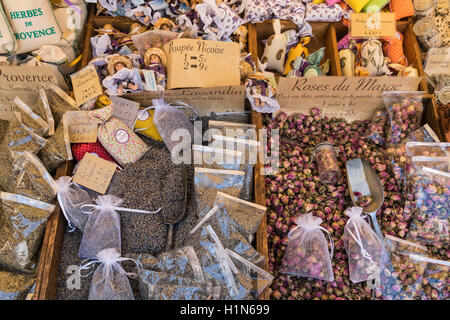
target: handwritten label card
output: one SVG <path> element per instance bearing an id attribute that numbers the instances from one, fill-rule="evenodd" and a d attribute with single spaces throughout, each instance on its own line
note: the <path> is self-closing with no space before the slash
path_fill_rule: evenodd
<path id="1" fill-rule="evenodd" d="M 163 47 L 167 57 L 168 64 L 167 77 L 167 89 L 200 87 L 205 88 L 219 86 L 236 86 L 240 85 L 240 72 L 239 68 L 240 54 L 239 44 L 232 42 L 215 41 L 191 39 L 177 39 L 171 41 Z"/>
<path id="2" fill-rule="evenodd" d="M 350 28 L 350 36 L 353 38 L 390 37 L 394 37 L 396 33 L 396 26 L 395 13 L 387 12 L 377 12 L 375 13 L 351 13 Z"/>
<path id="3" fill-rule="evenodd" d="M 92 99 L 97 97 L 102 94 L 102 89 L 98 75 L 96 70 L 93 65 L 89 65 L 82 69 L 71 76 L 72 83 L 76 102 L 78 106 Z"/>
<path id="4" fill-rule="evenodd" d="M 5 120 L 14 120 L 13 111 L 15 107 L 13 100 L 18 97 L 25 103 L 30 106 L 35 104 L 39 96 L 38 86 L 48 84 L 57 84 L 57 79 L 54 75 L 52 68 L 45 66 L 38 67 L 6 66 L 1 65 L 0 68 L 0 119 Z"/>
<path id="5" fill-rule="evenodd" d="M 81 162 L 79 166 L 73 179 L 74 182 L 99 193 L 105 194 L 117 167 L 115 163 L 103 159 L 97 156 L 90 153 L 86 153 Z"/>
<path id="6" fill-rule="evenodd" d="M 110 99 L 113 104 L 113 116 L 121 120 L 131 129 L 132 129 L 137 116 L 140 104 L 136 102 L 115 96 L 111 96 Z"/>
<path id="7" fill-rule="evenodd" d="M 94 121 L 89 118 L 89 111 L 67 111 L 64 116 L 66 119 L 68 125 L 70 141 L 72 143 L 94 143 L 97 141 L 98 129 L 98 123 Z"/>
<path id="8" fill-rule="evenodd" d="M 443 74 L 450 75 L 450 47 L 447 48 L 431 48 L 428 52 L 426 62 L 424 67 L 424 71 L 426 76 L 430 77 L 436 74 Z"/>

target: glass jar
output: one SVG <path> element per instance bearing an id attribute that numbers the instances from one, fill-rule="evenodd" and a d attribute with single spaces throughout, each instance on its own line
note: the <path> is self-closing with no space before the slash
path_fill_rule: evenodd
<path id="1" fill-rule="evenodd" d="M 422 46 L 424 50 L 428 50 L 433 47 L 441 47 L 441 36 L 436 27 L 436 24 L 433 16 L 428 16 L 421 19 L 414 24 L 413 30 Z"/>
<path id="2" fill-rule="evenodd" d="M 338 163 L 336 155 L 334 146 L 327 142 L 318 144 L 315 148 L 314 155 L 316 164 L 319 174 L 321 181 L 326 184 L 335 184 L 340 179 L 342 175 Z"/>
<path id="3" fill-rule="evenodd" d="M 437 2 L 437 0 L 414 0 L 414 5 L 415 13 L 416 17 L 420 19 L 421 18 L 426 16 L 433 15 L 436 8 Z"/>

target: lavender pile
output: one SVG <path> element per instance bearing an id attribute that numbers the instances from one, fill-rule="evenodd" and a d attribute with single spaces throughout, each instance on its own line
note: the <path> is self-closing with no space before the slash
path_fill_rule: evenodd
<path id="1" fill-rule="evenodd" d="M 377 215 L 383 233 L 405 239 L 413 214 L 404 212 L 404 199 L 394 175 L 393 168 L 385 151 L 368 138 L 371 121 L 356 121 L 350 124 L 343 119 L 322 117 L 319 109 L 312 109 L 309 115 L 299 114 L 288 115 L 281 113 L 272 120 L 270 116 L 264 117 L 264 123 L 267 129 L 279 129 L 281 138 L 279 152 L 279 171 L 273 175 L 267 175 L 265 179 L 266 187 L 266 203 L 268 220 L 269 266 L 275 278 L 271 286 L 271 298 L 292 300 L 303 299 L 330 299 L 334 300 L 355 299 L 372 299 L 371 291 L 364 282 L 353 284 L 349 277 L 348 257 L 345 250 L 342 239 L 345 225 L 348 219 L 343 212 L 348 207 L 353 206 L 347 185 L 345 161 L 359 157 L 368 161 L 380 177 L 385 193 L 385 200 Z M 329 231 L 334 242 L 335 251 L 332 263 L 334 278 L 333 282 L 283 275 L 279 271 L 288 242 L 287 233 L 295 227 L 295 217 L 310 212 L 323 220 L 322 227 Z M 327 141 L 338 149 L 337 159 L 342 175 L 335 185 L 323 184 L 320 180 L 319 173 L 312 158 L 315 146 Z M 448 259 L 448 248 L 433 248 L 429 251 L 439 259 Z M 269 138 L 268 146 L 269 156 L 272 142 Z"/>

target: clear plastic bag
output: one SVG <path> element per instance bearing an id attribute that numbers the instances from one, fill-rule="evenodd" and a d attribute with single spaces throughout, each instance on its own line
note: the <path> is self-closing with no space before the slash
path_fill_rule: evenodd
<path id="1" fill-rule="evenodd" d="M 13 272 L 5 271 L 0 270 L 0 301 L 7 300 L 25 300 L 30 290 L 34 285 L 36 280 L 34 275 L 14 273 Z"/>
<path id="2" fill-rule="evenodd" d="M 222 170 L 203 168 L 196 167 L 195 169 L 194 180 L 195 192 L 199 217 L 202 218 L 211 210 L 214 204 L 216 197 L 218 191 L 222 191 L 232 196 L 238 196 L 242 190 L 245 172 L 230 170 Z"/>
<path id="3" fill-rule="evenodd" d="M 405 148 L 407 157 L 419 156 L 436 157 L 450 156 L 450 143 L 444 142 L 407 142 Z"/>
<path id="4" fill-rule="evenodd" d="M 66 118 L 64 117 L 53 136 L 49 138 L 47 143 L 38 155 L 46 169 L 51 173 L 55 172 L 59 165 L 66 161 L 69 161 L 73 159 L 70 142 L 68 127 Z"/>
<path id="5" fill-rule="evenodd" d="M 88 219 L 88 215 L 83 212 L 81 208 L 83 205 L 90 204 L 92 201 L 91 197 L 87 191 L 79 187 L 76 183 L 72 182 L 72 178 L 67 176 L 63 176 L 56 180 L 58 188 L 57 198 L 62 211 L 72 232 L 77 228 L 83 233 L 85 226 Z"/>
<path id="6" fill-rule="evenodd" d="M 3 192 L 0 193 L 1 206 L 0 215 L 0 264 L 9 268 L 21 271 L 28 272 L 33 271 L 35 267 L 35 258 L 40 246 L 48 218 L 54 210 L 55 206 L 47 203 L 24 197 L 20 195 Z"/>
<path id="7" fill-rule="evenodd" d="M 213 169 L 230 170 L 242 171 L 244 169 L 244 165 L 241 161 L 242 153 L 238 151 L 229 150 L 214 148 L 208 146 L 192 145 L 194 164 L 201 167 Z"/>
<path id="8" fill-rule="evenodd" d="M 406 138 L 419 127 L 422 119 L 423 109 L 422 99 L 425 92 L 403 92 L 392 91 L 383 93 L 383 100 L 388 111 L 389 117 L 389 131 L 387 135 L 387 145 L 391 146 L 396 145 Z"/>
<path id="9" fill-rule="evenodd" d="M 419 156 L 415 156 L 410 159 L 411 164 L 409 170 L 409 174 L 411 174 L 411 172 L 416 172 L 423 168 L 423 167 L 427 167 L 441 171 L 445 172 L 450 173 L 450 156 L 442 157 L 433 157 Z"/>
<path id="10" fill-rule="evenodd" d="M 32 131 L 41 136 L 46 136 L 49 130 L 49 126 L 46 121 L 34 112 L 32 111 L 30 107 L 23 102 L 18 96 L 13 100 L 16 106 L 15 111 L 21 113 L 23 123 L 32 130 Z"/>
<path id="11" fill-rule="evenodd" d="M 211 225 L 225 248 L 229 248 L 235 251 L 246 259 L 254 263 L 259 263 L 264 260 L 264 256 L 263 256 L 253 248 L 247 238 L 242 234 L 240 232 L 235 222 L 231 217 L 226 209 L 222 206 L 215 204 L 214 206 L 200 221 L 190 232 L 195 239 L 201 231 L 201 227 L 206 223 Z"/>
<path id="12" fill-rule="evenodd" d="M 210 141 L 213 135 L 220 135 L 228 137 L 253 140 L 257 140 L 257 136 L 256 125 L 254 124 L 243 123 L 224 121 L 208 120 L 209 134 L 205 134 L 205 140 Z"/>
<path id="13" fill-rule="evenodd" d="M 192 245 L 161 253 L 157 257 L 147 254 L 133 254 L 127 255 L 142 265 L 142 268 L 148 270 L 155 271 L 159 273 L 164 273 L 193 280 L 200 283 L 206 283 L 202 268 L 196 253 Z"/>
<path id="14" fill-rule="evenodd" d="M 213 142 L 209 145 L 212 147 L 219 148 L 223 148 L 227 150 L 239 151 L 243 153 L 242 161 L 244 165 L 245 178 L 244 179 L 243 188 L 239 197 L 247 201 L 251 201 L 253 197 L 253 178 L 254 174 L 253 169 L 257 162 L 258 156 L 258 152 L 260 145 L 259 141 L 255 140 L 251 140 L 247 138 L 236 138 L 219 135 L 212 135 Z"/>
<path id="15" fill-rule="evenodd" d="M 423 278 L 422 284 L 421 299 L 424 300 L 449 300 L 450 298 L 449 292 L 450 286 L 450 279 L 449 275 L 450 269 L 450 262 L 448 261 L 439 260 L 421 256 L 414 255 L 413 258 L 418 261 L 422 261 L 428 264 Z"/>
<path id="16" fill-rule="evenodd" d="M 267 208 L 265 207 L 251 202 L 245 201 L 222 192 L 217 192 L 215 203 L 215 205 L 223 208 L 233 221 L 240 232 L 252 242 L 253 237 L 262 221 L 264 219 Z"/>
<path id="17" fill-rule="evenodd" d="M 148 300 L 210 300 L 213 288 L 200 285 L 193 285 L 185 284 L 181 285 L 173 284 L 156 284 L 149 287 Z"/>
<path id="18" fill-rule="evenodd" d="M 374 116 L 372 118 L 371 123 L 369 126 L 367 139 L 371 140 L 375 144 L 381 146 L 385 146 L 386 142 L 386 130 L 388 119 L 388 114 L 386 109 L 382 109 L 384 110 L 379 110 L 375 112 Z"/>
<path id="19" fill-rule="evenodd" d="M 109 248 L 114 248 L 120 255 L 121 251 L 121 240 L 120 217 L 118 212 L 113 208 L 122 205 L 123 200 L 112 195 L 106 195 L 104 196 L 99 196 L 96 200 L 97 207 L 90 213 L 84 229 L 83 237 L 80 246 L 78 254 L 78 258 L 95 258 L 100 251 Z"/>
<path id="20" fill-rule="evenodd" d="M 44 120 L 47 124 L 48 126 L 48 130 L 47 134 L 48 136 L 52 136 L 55 132 L 55 128 L 53 115 L 50 108 L 48 101 L 47 96 L 43 87 L 39 85 L 39 97 L 37 101 L 34 106 L 31 106 L 31 110 Z"/>
<path id="21" fill-rule="evenodd" d="M 334 249 L 334 244 L 328 231 L 319 225 L 324 221 L 318 217 L 314 217 L 311 213 L 307 213 L 298 217 L 295 223 L 297 227 L 290 231 L 288 235 L 289 241 L 284 256 L 280 272 L 293 275 L 300 277 L 314 278 L 327 281 L 334 281 L 334 276 L 331 261 Z M 331 251 L 329 254 L 328 243 L 324 235 L 323 230 L 327 233 L 330 239 Z"/>
<path id="22" fill-rule="evenodd" d="M 375 279 L 380 272 L 384 269 L 388 262 L 388 256 L 382 240 L 376 234 L 362 216 L 363 212 L 361 207 L 351 207 L 344 212 L 349 218 L 345 226 L 343 237 L 344 244 L 348 258 L 350 279 L 354 283 Z"/>
<path id="23" fill-rule="evenodd" d="M 444 172 L 430 168 L 424 167 L 414 175 L 413 179 L 414 183 L 414 194 L 411 206 L 414 217 L 411 223 L 407 237 L 408 239 L 425 242 L 431 244 L 435 243 L 446 244 L 450 239 L 449 235 L 450 217 L 450 173 Z"/>
<path id="24" fill-rule="evenodd" d="M 184 112 L 168 104 L 162 99 L 155 99 L 151 101 L 155 107 L 155 112 L 153 120 L 160 135 L 173 158 L 172 150 L 182 142 L 187 143 L 189 147 L 194 139 L 194 127 Z M 179 139 L 180 135 L 182 138 L 180 142 Z M 173 151 L 181 151 L 177 149 Z M 177 139 L 174 141 L 171 139 Z"/>
<path id="25" fill-rule="evenodd" d="M 387 266 L 380 272 L 379 286 L 375 287 L 375 299 L 380 300 L 414 300 L 419 297 L 422 286 L 422 280 L 426 267 L 426 263 L 421 262 L 411 258 L 410 254 L 427 255 L 427 248 L 419 244 L 390 236 L 386 234 L 385 242 L 392 264 Z"/>
<path id="26" fill-rule="evenodd" d="M 61 89 L 57 86 L 53 84 L 49 84 L 44 86 L 45 91 L 52 114 L 53 115 L 55 128 L 59 126 L 63 118 L 64 114 L 68 111 L 78 111 L 80 110 L 77 106 L 76 102 Z"/>
<path id="27" fill-rule="evenodd" d="M 53 201 L 56 196 L 57 190 L 57 186 L 55 181 L 45 168 L 40 160 L 35 154 L 28 152 L 24 152 L 13 164 L 13 169 L 14 185 L 12 190 L 6 190 L 6 191 L 18 194 L 41 201 L 49 203 Z"/>
<path id="28" fill-rule="evenodd" d="M 120 264 L 121 261 L 130 260 L 127 258 L 123 258 L 115 248 L 107 248 L 98 252 L 97 259 L 98 259 L 81 266 L 81 269 L 86 269 L 91 264 L 100 263 L 93 275 L 88 300 L 134 300 L 134 296 L 128 279 L 129 273 L 126 273 Z"/>

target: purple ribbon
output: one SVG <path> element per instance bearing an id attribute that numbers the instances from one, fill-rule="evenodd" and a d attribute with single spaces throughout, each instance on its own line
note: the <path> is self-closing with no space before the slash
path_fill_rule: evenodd
<path id="1" fill-rule="evenodd" d="M 81 9 L 80 9 L 76 6 L 69 0 L 64 0 L 67 4 L 75 10 L 81 15 L 82 13 Z"/>

